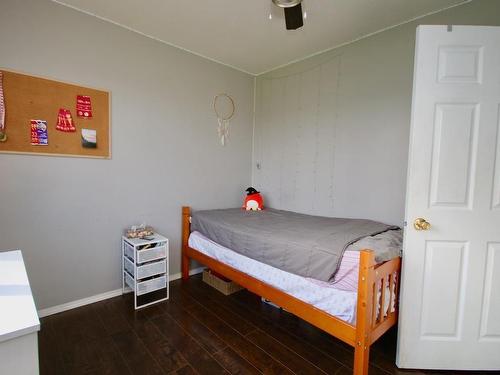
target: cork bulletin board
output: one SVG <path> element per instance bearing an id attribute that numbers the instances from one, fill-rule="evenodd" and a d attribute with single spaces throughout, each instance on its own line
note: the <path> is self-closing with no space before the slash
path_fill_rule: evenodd
<path id="1" fill-rule="evenodd" d="M 111 140 L 109 92 L 27 75 L 6 70 L 0 68 L 3 75 L 3 88 L 5 108 L 5 132 L 7 136 L 6 141 L 0 143 L 0 153 L 14 153 L 95 158 L 111 158 Z M 31 120 L 46 120 L 47 145 L 32 145 Z M 91 118 L 77 117 L 76 101 L 78 95 L 90 96 L 91 104 Z M 56 129 L 60 109 L 67 109 L 71 114 L 72 121 L 75 131 L 61 131 Z M 88 148 L 83 146 L 82 137 L 82 129 L 95 130 L 96 140 L 95 148 Z"/>

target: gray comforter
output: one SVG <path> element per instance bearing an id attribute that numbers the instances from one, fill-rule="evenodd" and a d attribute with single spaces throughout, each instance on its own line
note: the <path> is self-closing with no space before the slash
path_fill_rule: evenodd
<path id="1" fill-rule="evenodd" d="M 273 209 L 266 209 L 262 211 L 246 211 L 239 208 L 231 209 L 196 211 L 192 214 L 192 230 L 200 232 L 207 237 L 221 245 L 248 257 L 288 272 L 325 281 L 331 281 L 338 269 L 343 253 L 348 246 L 361 239 L 398 228 L 370 220 L 320 217 Z"/>

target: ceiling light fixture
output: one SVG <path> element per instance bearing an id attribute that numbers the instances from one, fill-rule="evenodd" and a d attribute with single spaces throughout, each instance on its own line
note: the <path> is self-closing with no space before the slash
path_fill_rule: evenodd
<path id="1" fill-rule="evenodd" d="M 295 30 L 303 26 L 303 19 L 304 19 L 302 11 L 302 0 L 271 0 L 277 7 L 283 8 L 285 17 L 286 29 L 289 30 Z"/>
<path id="2" fill-rule="evenodd" d="M 282 8 L 287 8 L 294 7 L 301 3 L 302 0 L 272 0 L 275 5 Z"/>

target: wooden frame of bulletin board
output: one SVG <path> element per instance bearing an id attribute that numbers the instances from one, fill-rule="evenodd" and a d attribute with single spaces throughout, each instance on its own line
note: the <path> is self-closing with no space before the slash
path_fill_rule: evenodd
<path id="1" fill-rule="evenodd" d="M 11 153 L 74 157 L 101 158 L 111 158 L 110 92 L 109 92 L 19 73 L 0 68 L 3 75 L 3 86 L 5 109 L 5 132 L 8 140 L 0 143 L 0 153 Z M 48 145 L 31 145 L 31 120 L 45 120 L 47 124 Z M 66 109 L 70 110 L 73 123 L 77 129 L 73 132 L 64 132 L 56 129 L 58 118 L 59 109 Z M 78 117 L 76 110 L 77 95 L 89 96 L 91 100 L 92 114 L 91 118 Z M 97 139 L 97 148 L 85 148 L 82 144 L 82 129 L 92 129 L 96 131 Z"/>

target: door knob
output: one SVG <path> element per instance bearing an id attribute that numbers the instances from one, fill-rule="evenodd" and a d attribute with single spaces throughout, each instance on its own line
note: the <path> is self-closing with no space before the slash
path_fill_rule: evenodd
<path id="1" fill-rule="evenodd" d="M 428 222 L 423 218 L 416 218 L 413 224 L 415 229 L 418 230 L 426 230 L 430 229 L 431 225 L 429 222 Z"/>

